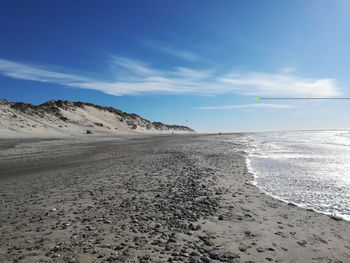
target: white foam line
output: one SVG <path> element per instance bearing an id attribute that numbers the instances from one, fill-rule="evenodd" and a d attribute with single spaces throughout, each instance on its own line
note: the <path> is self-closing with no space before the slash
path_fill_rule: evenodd
<path id="1" fill-rule="evenodd" d="M 248 182 L 258 188 L 260 192 L 272 197 L 278 200 L 282 201 L 287 204 L 292 204 L 298 207 L 311 210 L 315 212 L 325 214 L 329 216 L 345 220 L 346 221 L 350 221 L 350 214 L 349 216 L 337 213 L 332 213 L 324 211 L 317 210 L 304 204 L 297 203 L 286 200 L 278 196 L 272 194 L 262 189 L 259 185 L 256 179 L 259 178 L 259 172 L 253 169 L 252 164 L 251 166 L 251 161 L 250 157 L 252 153 L 250 150 L 249 152 L 245 152 L 245 159 L 246 165 L 248 172 L 249 173 L 253 176 L 253 180 Z M 251 143 L 248 140 L 247 143 Z"/>

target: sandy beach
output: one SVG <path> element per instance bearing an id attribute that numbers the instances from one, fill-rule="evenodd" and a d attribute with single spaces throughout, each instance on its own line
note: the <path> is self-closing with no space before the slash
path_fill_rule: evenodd
<path id="1" fill-rule="evenodd" d="M 100 137 L 84 135 L 79 137 L 40 139 L 0 139 L 0 262 L 225 262 L 350 262 L 350 224 L 346 221 L 333 219 L 329 216 L 290 205 L 261 193 L 258 188 L 251 184 L 253 177 L 248 173 L 244 156 L 246 146 L 242 143 L 227 143 L 234 136 L 239 137 L 245 134 L 217 135 L 188 134 L 184 135 L 152 135 Z"/>

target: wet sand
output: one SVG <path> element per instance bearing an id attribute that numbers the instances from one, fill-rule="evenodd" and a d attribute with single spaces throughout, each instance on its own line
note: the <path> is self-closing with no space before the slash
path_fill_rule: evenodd
<path id="1" fill-rule="evenodd" d="M 252 177 L 246 170 L 244 155 L 245 144 L 228 142 L 232 136 L 245 136 L 244 135 L 184 135 L 162 136 L 89 137 L 58 139 L 12 139 L 0 140 L 0 262 L 207 262 L 350 262 L 350 223 L 342 220 L 334 220 L 328 216 L 287 204 L 259 192 L 258 188 L 250 184 Z"/>

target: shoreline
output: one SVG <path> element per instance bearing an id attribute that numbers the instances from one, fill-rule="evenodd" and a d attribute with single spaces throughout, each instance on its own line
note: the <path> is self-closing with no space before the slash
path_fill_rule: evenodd
<path id="1" fill-rule="evenodd" d="M 276 199 L 282 201 L 288 205 L 294 205 L 303 209 L 310 210 L 319 213 L 324 214 L 330 217 L 335 220 L 343 220 L 349 222 L 350 222 L 350 215 L 343 214 L 334 212 L 329 212 L 317 209 L 305 203 L 300 203 L 285 199 L 282 197 L 278 195 L 270 193 L 268 190 L 264 190 L 262 186 L 259 186 L 258 180 L 260 176 L 259 175 L 260 172 L 254 169 L 251 163 L 251 159 L 252 157 L 250 156 L 251 152 L 250 151 L 246 151 L 245 158 L 246 156 L 246 162 L 247 170 L 252 174 L 253 180 L 251 181 L 252 185 L 256 186 L 259 190 L 259 191 Z M 324 131 L 324 132 L 328 132 L 331 130 L 326 130 L 328 131 Z M 338 131 L 344 132 L 344 130 L 340 130 Z M 249 145 L 249 142 L 246 143 Z M 300 132 L 302 131 L 297 131 Z"/>
<path id="2" fill-rule="evenodd" d="M 289 201 L 285 200 L 282 198 L 276 195 L 271 194 L 264 190 L 260 188 L 254 180 L 254 178 L 253 179 L 250 183 L 257 188 L 258 188 L 259 192 L 260 192 L 269 196 L 277 200 L 281 201 L 287 205 L 296 206 L 296 207 L 317 213 L 329 216 L 331 219 L 339 221 L 340 220 L 342 220 L 350 223 L 350 217 L 349 219 L 340 214 L 336 214 L 328 213 L 323 211 L 317 210 L 302 204 Z M 252 174 L 253 178 L 255 176 Z"/>
<path id="3" fill-rule="evenodd" d="M 350 256 L 350 230 L 348 221 L 336 221 L 325 215 L 287 204 L 261 192 L 259 188 L 248 182 L 254 177 L 248 170 L 243 152 L 245 146 L 239 139 L 244 134 L 228 135 L 192 135 L 152 136 L 102 140 L 50 141 L 27 143 L 5 149 L 3 155 L 11 153 L 10 159 L 0 159 L 0 172 L 5 173 L 9 166 L 14 165 L 24 174 L 13 177 L 0 177 L 0 244 L 0 261 L 5 262 L 91 262 L 311 262 L 345 262 Z M 25 168 L 34 166 L 38 169 L 27 174 Z M 233 136 L 237 137 L 236 143 L 226 143 Z"/>

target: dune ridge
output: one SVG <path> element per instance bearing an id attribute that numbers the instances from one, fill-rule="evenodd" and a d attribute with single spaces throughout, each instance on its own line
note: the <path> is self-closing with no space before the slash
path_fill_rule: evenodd
<path id="1" fill-rule="evenodd" d="M 195 132 L 191 128 L 179 125 L 170 125 L 159 122 L 152 122 L 143 118 L 137 114 L 127 113 L 112 107 L 106 107 L 84 102 L 72 102 L 65 100 L 51 100 L 39 105 L 21 102 L 10 102 L 4 99 L 0 101 L 0 136 L 5 137 L 17 137 L 22 136 L 26 137 L 39 136 L 56 136 L 63 137 L 73 135 L 80 135 L 86 133 L 88 130 L 97 135 L 114 134 L 177 133 L 190 133 Z"/>

